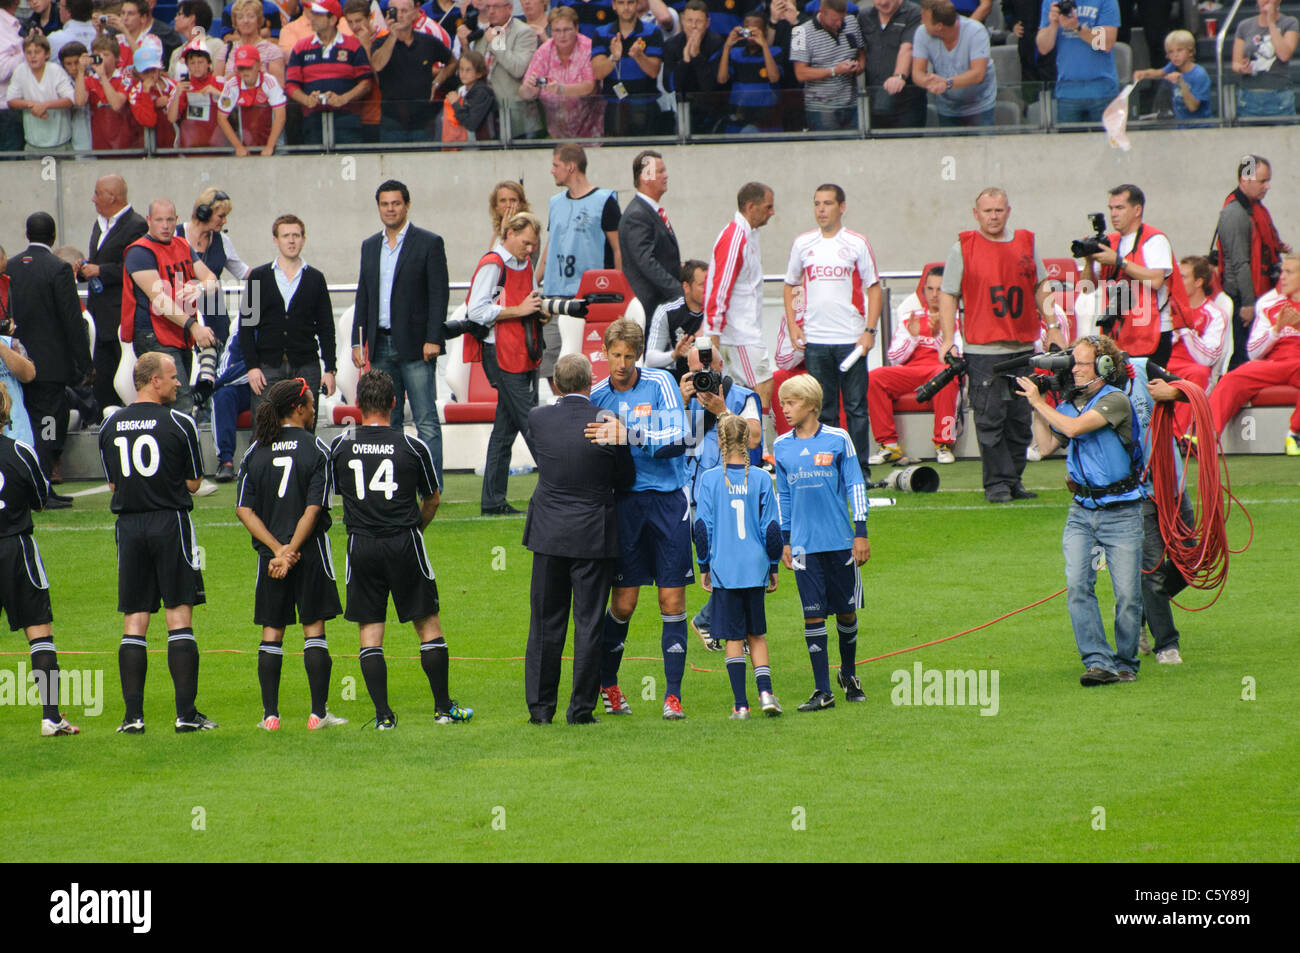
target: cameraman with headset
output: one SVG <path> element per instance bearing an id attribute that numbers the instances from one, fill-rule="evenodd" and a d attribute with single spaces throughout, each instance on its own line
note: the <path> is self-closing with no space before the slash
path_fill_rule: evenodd
<path id="1" fill-rule="evenodd" d="M 492 250 L 483 256 L 475 270 L 467 302 L 467 321 L 485 327 L 486 333 L 469 333 L 464 339 L 464 358 L 466 362 L 481 360 L 486 377 L 497 392 L 497 408 L 487 451 L 481 495 L 482 515 L 510 515 L 522 512 L 508 504 L 506 493 L 512 447 L 518 433 L 527 435 L 529 411 L 538 404 L 538 374 L 543 348 L 540 292 L 534 288 L 532 256 L 539 246 L 540 222 L 529 212 L 519 212 L 503 224 L 502 232 Z"/>
<path id="2" fill-rule="evenodd" d="M 1069 615 L 1085 670 L 1079 682 L 1086 687 L 1136 680 L 1139 663 L 1137 657 L 1143 610 L 1141 586 L 1142 569 L 1143 523 L 1141 476 L 1146 425 L 1127 394 L 1116 385 L 1124 384 L 1124 356 L 1108 336 L 1090 336 L 1078 339 L 1073 346 L 1073 386 L 1067 389 L 1056 409 L 1050 406 L 1032 378 L 1017 376 L 1018 392 L 1067 444 L 1067 485 L 1073 494 L 1063 536 Z M 1104 555 L 1115 595 L 1115 651 L 1110 650 L 1095 593 L 1096 572 L 1095 555 L 1099 548 Z"/>
<path id="3" fill-rule="evenodd" d="M 745 418 L 748 430 L 747 447 L 752 451 L 760 445 L 762 436 L 760 400 L 757 393 L 721 373 L 721 360 L 715 358 L 710 338 L 702 337 L 686 354 L 688 370 L 681 378 L 679 385 L 691 433 L 687 453 L 688 491 L 693 504 L 695 497 L 694 491 L 700 477 L 708 470 L 719 465 L 722 461 L 716 426 L 718 419 L 729 413 Z M 690 622 L 692 628 L 711 652 L 725 648 L 724 643 L 711 637 L 710 610 L 711 597 Z"/>

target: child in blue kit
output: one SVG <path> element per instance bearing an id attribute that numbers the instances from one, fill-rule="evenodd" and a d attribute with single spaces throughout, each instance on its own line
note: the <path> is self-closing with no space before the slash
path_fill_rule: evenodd
<path id="1" fill-rule="evenodd" d="M 769 716 L 779 716 L 783 710 L 772 690 L 763 595 L 776 589 L 782 542 L 777 501 L 770 477 L 761 469 L 749 467 L 748 426 L 743 418 L 729 414 L 718 419 L 717 433 L 723 463 L 700 476 L 696 491 L 697 518 L 693 529 L 703 587 L 712 593 L 712 635 L 726 641 L 726 665 L 735 700 L 731 719 L 748 720 L 751 711 L 745 689 L 746 667 L 744 648 L 748 641 L 762 711 Z"/>

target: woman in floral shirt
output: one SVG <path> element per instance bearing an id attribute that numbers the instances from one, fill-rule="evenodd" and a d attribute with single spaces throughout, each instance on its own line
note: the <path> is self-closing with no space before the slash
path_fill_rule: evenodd
<path id="1" fill-rule="evenodd" d="M 520 96 L 525 99 L 540 99 L 545 113 L 548 136 L 553 139 L 579 139 L 600 137 L 603 133 L 604 98 L 595 94 L 596 85 L 591 62 L 591 40 L 579 33 L 576 13 L 572 7 L 553 8 L 548 16 L 552 38 L 542 44 L 533 57 L 520 87 Z"/>

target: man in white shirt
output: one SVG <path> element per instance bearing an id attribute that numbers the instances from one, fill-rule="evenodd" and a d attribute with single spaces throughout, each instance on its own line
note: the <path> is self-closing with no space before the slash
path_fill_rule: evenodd
<path id="1" fill-rule="evenodd" d="M 92 0 L 60 0 L 60 13 L 65 16 L 63 26 L 48 37 L 51 45 L 51 57 L 56 61 L 63 46 L 71 42 L 79 42 L 89 50 L 97 35 L 97 31 L 91 21 L 93 10 Z"/>
<path id="2" fill-rule="evenodd" d="M 705 329 L 722 356 L 726 372 L 759 395 L 765 417 L 770 422 L 772 391 L 772 371 L 762 331 L 762 267 L 758 231 L 774 216 L 774 195 L 771 188 L 760 182 L 748 182 L 737 193 L 737 212 L 715 241 L 706 280 L 705 305 Z"/>
<path id="3" fill-rule="evenodd" d="M 793 243 L 786 273 L 784 292 L 787 335 L 795 348 L 803 350 L 808 371 L 821 385 L 823 397 L 820 419 L 826 426 L 838 426 L 842 402 L 848 430 L 861 464 L 867 466 L 869 446 L 868 383 L 867 353 L 874 347 L 884 299 L 873 254 L 867 238 L 842 226 L 847 201 L 843 188 L 829 182 L 818 187 L 814 194 L 814 216 L 819 228 L 800 235 Z M 795 288 L 803 288 L 804 319 L 801 327 L 796 319 Z M 839 367 L 855 351 L 859 356 L 845 372 Z"/>

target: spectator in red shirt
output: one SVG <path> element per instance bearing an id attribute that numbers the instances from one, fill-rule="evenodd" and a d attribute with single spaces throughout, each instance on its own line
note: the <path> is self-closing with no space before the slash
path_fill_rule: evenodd
<path id="1" fill-rule="evenodd" d="M 342 12 L 338 0 L 313 0 L 307 7 L 314 33 L 295 47 L 286 72 L 286 93 L 304 107 L 303 134 L 304 142 L 319 145 L 323 140 L 323 112 L 332 112 L 335 143 L 354 143 L 362 140 L 360 109 L 362 102 L 370 91 L 372 83 L 369 62 L 358 41 L 337 31 Z"/>
<path id="2" fill-rule="evenodd" d="M 271 74 L 262 70 L 256 47 L 245 45 L 235 49 L 232 59 L 235 75 L 227 77 L 218 104 L 218 126 L 238 156 L 248 156 L 251 148 L 259 149 L 262 156 L 271 156 L 286 122 L 286 95 Z M 237 108 L 241 132 L 237 135 L 230 123 L 230 116 Z"/>
<path id="3" fill-rule="evenodd" d="M 179 81 L 168 104 L 167 115 L 168 122 L 179 123 L 179 143 L 182 148 L 217 146 L 225 144 L 218 125 L 218 101 L 224 86 L 212 73 L 211 53 L 199 37 L 197 42 L 191 42 L 182 51 L 188 75 Z"/>
<path id="4" fill-rule="evenodd" d="M 115 37 L 103 33 L 93 41 L 87 66 L 80 71 L 74 90 L 74 102 L 79 106 L 89 106 L 93 150 L 141 149 L 143 140 L 142 132 L 128 107 L 128 89 L 131 82 L 130 75 L 118 66 L 119 45 Z"/>
<path id="5" fill-rule="evenodd" d="M 163 71 L 161 46 L 143 45 L 134 52 L 134 69 L 138 79 L 128 88 L 128 99 L 132 114 L 141 127 L 155 129 L 157 148 L 167 149 L 176 145 L 175 128 L 167 118 L 168 104 L 177 86 Z"/>

